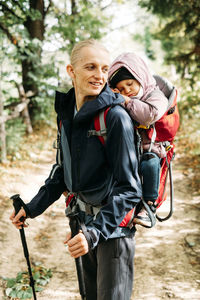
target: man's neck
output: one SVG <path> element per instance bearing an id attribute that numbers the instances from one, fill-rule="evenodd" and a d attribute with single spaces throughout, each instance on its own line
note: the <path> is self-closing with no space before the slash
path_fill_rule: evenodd
<path id="1" fill-rule="evenodd" d="M 80 97 L 79 98 L 76 94 L 76 103 L 77 111 L 79 111 L 81 107 L 82 107 L 85 102 L 91 101 L 95 99 L 97 97 L 95 96 Z"/>

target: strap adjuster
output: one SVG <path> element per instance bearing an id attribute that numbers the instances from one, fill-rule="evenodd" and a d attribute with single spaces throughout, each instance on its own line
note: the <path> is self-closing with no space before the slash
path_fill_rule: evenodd
<path id="1" fill-rule="evenodd" d="M 107 132 L 106 128 L 104 129 L 102 129 L 98 131 L 94 130 L 88 130 L 87 135 L 87 137 L 96 136 L 106 136 Z"/>

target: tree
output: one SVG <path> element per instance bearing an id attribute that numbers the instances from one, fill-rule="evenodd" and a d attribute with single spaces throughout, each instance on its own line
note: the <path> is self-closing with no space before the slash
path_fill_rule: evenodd
<path id="1" fill-rule="evenodd" d="M 108 23 L 109 18 L 104 16 L 103 13 L 104 7 L 101 7 L 100 0 L 98 5 L 96 2 L 98 1 L 80 1 L 70 0 L 71 4 L 69 7 L 65 7 L 57 12 L 58 23 L 52 27 L 53 33 L 59 33 L 63 39 L 62 48 L 65 52 L 67 50 L 68 53 L 70 53 L 75 43 L 82 40 L 89 38 L 100 39 L 106 32 L 106 27 Z"/>
<path id="2" fill-rule="evenodd" d="M 0 17 L 0 28 L 11 44 L 7 46 L 11 49 L 12 57 L 15 63 L 21 67 L 17 74 L 20 75 L 22 84 L 25 92 L 32 91 L 35 97 L 38 95 L 39 80 L 37 80 L 41 64 L 42 44 L 44 39 L 45 25 L 45 19 L 51 5 L 51 1 L 31 0 L 19 0 L 21 1 L 11 0 L 7 1 L 3 0 L 0 3 L 1 14 Z M 34 102 L 34 97 L 30 103 L 30 107 L 37 107 L 36 102 Z M 47 7 L 43 4 L 47 2 Z"/>
<path id="3" fill-rule="evenodd" d="M 144 0 L 140 0 L 139 4 L 160 18 L 160 29 L 154 32 L 154 37 L 160 40 L 165 51 L 165 61 L 169 64 L 173 63 L 176 67 L 177 71 L 183 79 L 186 76 L 192 85 L 199 79 L 200 55 L 200 2 L 195 0 L 186 1 L 182 0 Z"/>
<path id="4" fill-rule="evenodd" d="M 165 60 L 166 64 L 171 64 L 175 65 L 177 73 L 179 73 L 182 80 L 183 89 L 182 94 L 182 98 L 187 101 L 182 105 L 185 111 L 189 112 L 189 107 L 191 114 L 199 114 L 199 100 L 200 88 L 199 84 L 200 80 L 200 2 L 195 0 L 186 1 L 182 0 L 139 0 L 139 5 L 159 17 L 160 26 L 151 33 L 153 37 L 160 40 L 162 47 L 165 52 Z"/>
<path id="5" fill-rule="evenodd" d="M 48 5 L 45 9 L 44 1 L 38 0 L 23 0 L 19 1 L 13 0 L 8 1 L 2 0 L 0 2 L 0 6 L 3 14 L 1 15 L 0 22 L 0 29 L 5 33 L 12 44 L 15 45 L 17 51 L 16 56 L 17 54 L 16 60 L 21 63 L 22 71 L 22 81 L 25 92 L 30 90 L 37 94 L 38 92 L 38 87 L 35 81 L 31 79 L 30 73 L 37 74 L 37 65 L 41 63 L 41 45 L 39 42 L 44 40 L 45 23 L 45 19 L 49 9 L 51 5 L 51 1 L 48 1 Z"/>

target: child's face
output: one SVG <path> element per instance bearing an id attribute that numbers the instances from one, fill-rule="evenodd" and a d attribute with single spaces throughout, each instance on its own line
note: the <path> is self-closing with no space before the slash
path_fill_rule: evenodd
<path id="1" fill-rule="evenodd" d="M 127 80 L 123 80 L 117 83 L 116 88 L 119 90 L 120 94 L 130 97 L 132 96 L 136 96 L 138 93 L 140 88 L 140 84 L 137 80 L 133 79 L 125 79 Z"/>

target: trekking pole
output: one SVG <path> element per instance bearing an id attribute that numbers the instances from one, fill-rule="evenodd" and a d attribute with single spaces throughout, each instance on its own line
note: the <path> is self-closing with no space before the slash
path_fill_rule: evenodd
<path id="1" fill-rule="evenodd" d="M 24 254 L 25 257 L 27 262 L 28 269 L 30 282 L 29 284 L 32 289 L 33 295 L 34 300 L 37 300 L 36 295 L 35 289 L 34 286 L 34 280 L 32 274 L 30 262 L 29 257 L 28 247 L 27 246 L 25 234 L 23 224 L 21 229 L 19 229 L 22 243 Z M 10 199 L 13 200 L 13 204 L 15 211 L 15 216 L 23 206 L 23 208 L 26 206 L 22 199 L 20 198 L 19 194 L 15 194 L 17 195 L 13 195 Z M 24 218 L 22 217 L 21 216 L 20 221 L 23 221 Z"/>
<path id="2" fill-rule="evenodd" d="M 76 266 L 78 281 L 79 285 L 79 289 L 81 297 L 82 300 L 86 300 L 86 293 L 84 277 L 83 270 L 82 262 L 82 258 L 80 257 L 76 258 L 75 257 L 75 262 Z M 68 215 L 69 219 L 69 224 L 71 229 L 72 239 L 79 231 L 79 223 L 78 219 L 76 215 L 76 213 L 70 213 L 72 214 Z"/>

